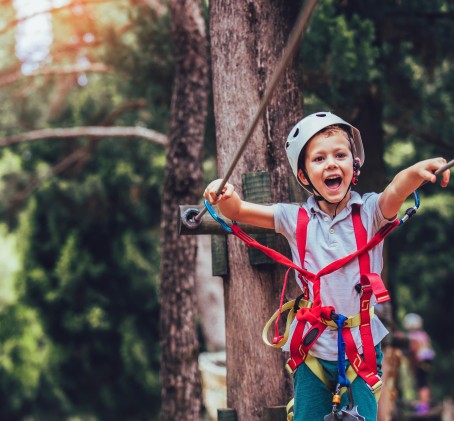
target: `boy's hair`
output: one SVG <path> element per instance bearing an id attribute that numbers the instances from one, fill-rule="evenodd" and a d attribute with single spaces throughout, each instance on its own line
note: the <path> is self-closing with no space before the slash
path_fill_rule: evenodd
<path id="1" fill-rule="evenodd" d="M 298 158 L 298 169 L 305 171 L 305 159 L 307 147 L 312 139 L 317 136 L 324 133 L 326 138 L 340 132 L 346 135 L 349 142 L 351 151 L 353 150 L 352 145 L 351 134 L 349 128 L 343 125 L 335 124 L 336 125 L 331 125 L 324 128 L 315 134 L 307 143 L 303 148 Z"/>

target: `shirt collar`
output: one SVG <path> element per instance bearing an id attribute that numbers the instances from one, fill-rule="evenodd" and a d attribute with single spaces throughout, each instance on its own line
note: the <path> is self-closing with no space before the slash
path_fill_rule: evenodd
<path id="1" fill-rule="evenodd" d="M 351 196 L 347 204 L 345 209 L 342 212 L 346 209 L 349 214 L 351 211 L 352 205 L 356 204 L 360 206 L 363 204 L 363 200 L 360 194 L 354 191 L 351 191 Z M 311 214 L 319 213 L 325 215 L 325 212 L 322 211 L 319 206 L 313 195 L 307 199 L 307 205 L 309 209 Z"/>

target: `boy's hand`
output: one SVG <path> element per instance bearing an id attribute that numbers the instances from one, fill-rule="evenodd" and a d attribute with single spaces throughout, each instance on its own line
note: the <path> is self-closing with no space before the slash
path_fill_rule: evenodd
<path id="1" fill-rule="evenodd" d="M 227 200 L 231 198 L 234 192 L 234 187 L 232 184 L 228 183 L 225 184 L 219 196 L 217 194 L 218 189 L 222 182 L 221 178 L 211 182 L 206 188 L 203 195 L 206 200 L 212 205 L 214 205 L 221 201 Z"/>
<path id="2" fill-rule="evenodd" d="M 435 183 L 437 179 L 435 172 L 446 164 L 448 162 L 443 158 L 434 158 L 419 162 L 413 166 L 415 171 L 416 171 L 417 175 L 421 177 L 424 182 L 428 182 Z M 450 170 L 449 169 L 441 173 L 442 178 L 440 183 L 442 187 L 446 187 L 448 185 L 450 178 Z"/>

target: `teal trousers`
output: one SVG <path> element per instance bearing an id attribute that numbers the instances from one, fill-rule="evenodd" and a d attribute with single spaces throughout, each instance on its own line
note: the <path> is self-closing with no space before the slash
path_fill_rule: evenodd
<path id="1" fill-rule="evenodd" d="M 325 416 L 331 413 L 332 405 L 332 393 L 337 383 L 338 370 L 337 365 L 337 361 L 326 361 L 318 358 L 326 378 L 331 384 L 329 388 L 314 374 L 305 363 L 301 364 L 297 369 L 294 375 L 294 421 L 323 421 Z M 351 386 L 355 405 L 358 405 L 358 413 L 367 419 L 365 421 L 376 421 L 377 417 L 377 402 L 375 396 L 369 389 L 363 379 L 357 376 Z M 382 375 L 382 363 L 383 355 L 381 351 L 381 346 L 377 345 L 375 348 L 377 360 L 378 374 Z M 341 408 L 348 405 L 348 398 L 347 393 L 343 393 L 341 400 Z"/>

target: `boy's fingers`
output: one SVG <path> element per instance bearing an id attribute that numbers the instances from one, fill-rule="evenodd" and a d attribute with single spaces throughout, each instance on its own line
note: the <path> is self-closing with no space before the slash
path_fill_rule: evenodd
<path id="1" fill-rule="evenodd" d="M 435 183 L 437 179 L 437 178 L 433 171 L 424 170 L 424 171 L 422 174 L 422 178 L 428 182 Z"/>
<path id="2" fill-rule="evenodd" d="M 446 187 L 448 185 L 450 177 L 450 171 L 451 170 L 447 169 L 441 173 L 442 178 L 440 183 L 442 187 Z M 441 166 L 436 170 L 439 171 L 444 167 L 447 163 L 446 159 L 442 158 L 437 159 L 441 162 Z"/>
<path id="3" fill-rule="evenodd" d="M 234 190 L 234 186 L 228 183 L 224 185 L 221 192 L 217 194 L 220 184 L 216 182 L 212 182 L 212 183 L 208 185 L 203 194 L 206 200 L 208 200 L 211 205 L 214 205 L 221 201 L 228 199 L 233 195 Z"/>
<path id="4" fill-rule="evenodd" d="M 450 178 L 450 170 L 447 170 L 442 173 L 442 178 L 441 183 L 442 187 L 446 187 L 448 185 Z"/>
<path id="5" fill-rule="evenodd" d="M 204 196 L 209 202 L 209 203 L 213 205 L 217 203 L 220 197 L 219 198 L 216 194 L 216 192 L 209 190 L 205 190 Z"/>

